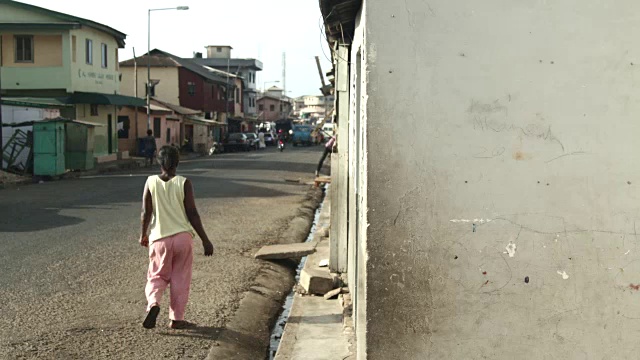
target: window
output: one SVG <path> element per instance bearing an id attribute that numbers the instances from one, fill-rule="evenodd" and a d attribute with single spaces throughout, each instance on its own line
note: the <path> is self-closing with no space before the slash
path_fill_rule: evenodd
<path id="1" fill-rule="evenodd" d="M 118 138 L 121 139 L 129 139 L 130 120 L 128 116 L 118 116 Z"/>
<path id="2" fill-rule="evenodd" d="M 94 104 L 91 104 L 90 107 L 90 115 L 93 116 L 99 116 L 98 111 L 98 105 Z"/>
<path id="3" fill-rule="evenodd" d="M 280 105 L 280 112 L 283 112 L 284 111 L 284 107 L 282 103 Z"/>
<path id="4" fill-rule="evenodd" d="M 217 47 L 217 52 L 220 53 L 222 52 L 222 48 L 221 47 Z"/>
<path id="5" fill-rule="evenodd" d="M 166 130 L 166 142 L 167 144 L 171 143 L 171 130 L 172 129 L 168 128 Z"/>
<path id="6" fill-rule="evenodd" d="M 90 65 L 94 64 L 93 63 L 93 51 L 92 40 L 88 39 L 86 39 L 85 52 L 86 63 Z"/>
<path id="7" fill-rule="evenodd" d="M 102 43 L 101 46 L 101 64 L 102 68 L 107 68 L 108 66 L 108 49 L 106 44 Z"/>
<path id="8" fill-rule="evenodd" d="M 263 104 L 260 104 L 259 107 L 259 111 L 263 111 L 264 109 L 264 108 Z"/>
<path id="9" fill-rule="evenodd" d="M 191 96 L 195 96 L 196 91 L 196 87 L 195 83 L 191 82 L 188 82 L 188 94 Z"/>
<path id="10" fill-rule="evenodd" d="M 118 50 L 116 47 L 115 52 L 115 62 L 116 70 L 119 70 L 119 57 Z"/>
<path id="11" fill-rule="evenodd" d="M 77 38 L 74 34 L 72 37 L 72 62 L 75 63 L 76 63 L 77 59 Z"/>
<path id="12" fill-rule="evenodd" d="M 29 35 L 16 35 L 15 38 L 15 62 L 28 63 L 34 63 L 34 51 L 33 36 Z"/>
<path id="13" fill-rule="evenodd" d="M 273 105 L 270 105 L 270 111 L 275 111 L 275 105 L 271 104 Z"/>
<path id="14" fill-rule="evenodd" d="M 240 100 L 239 89 L 237 88 L 236 87 L 235 96 L 236 103 L 240 103 Z"/>
<path id="15" fill-rule="evenodd" d="M 154 134 L 155 138 L 160 138 L 161 136 L 161 118 L 155 117 L 154 120 Z"/>
<path id="16" fill-rule="evenodd" d="M 152 85 L 150 89 L 150 93 L 149 96 L 153 97 L 157 96 L 155 94 L 155 85 Z M 148 84 L 145 84 L 145 97 L 148 92 L 149 92 L 149 88 Z"/>

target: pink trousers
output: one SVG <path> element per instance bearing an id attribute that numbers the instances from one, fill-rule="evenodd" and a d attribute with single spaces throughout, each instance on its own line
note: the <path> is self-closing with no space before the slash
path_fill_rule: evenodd
<path id="1" fill-rule="evenodd" d="M 171 320 L 179 321 L 184 320 L 185 309 L 188 301 L 192 276 L 192 265 L 193 259 L 192 246 L 192 238 L 191 234 L 185 232 L 160 239 L 153 242 L 149 247 L 149 252 L 150 262 L 147 277 L 147 282 L 145 291 L 148 304 L 147 311 L 154 305 L 159 305 L 164 291 L 170 284 L 170 309 L 169 316 Z"/>

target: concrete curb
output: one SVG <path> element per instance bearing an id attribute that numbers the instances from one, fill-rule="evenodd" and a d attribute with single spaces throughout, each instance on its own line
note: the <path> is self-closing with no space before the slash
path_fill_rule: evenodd
<path id="1" fill-rule="evenodd" d="M 33 179 L 24 179 L 26 180 L 22 180 L 14 182 L 0 183 L 0 190 L 7 189 L 12 189 L 17 188 L 35 183 Z"/>
<path id="2" fill-rule="evenodd" d="M 264 359 L 268 357 L 271 330 L 275 323 L 285 299 L 295 283 L 295 270 L 297 266 L 297 261 L 280 261 L 276 262 L 264 261 L 265 265 L 256 279 L 254 284 L 244 295 L 233 317 L 221 332 L 216 342 L 209 352 L 207 360 L 234 359 Z M 315 210 L 320 204 L 322 197 L 322 189 L 311 188 L 307 194 L 297 214 L 283 234 L 280 243 L 286 243 L 303 242 L 307 237 L 313 223 Z"/>

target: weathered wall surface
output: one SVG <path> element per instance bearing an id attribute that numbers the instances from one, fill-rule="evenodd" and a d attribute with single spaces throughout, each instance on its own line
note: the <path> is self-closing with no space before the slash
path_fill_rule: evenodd
<path id="1" fill-rule="evenodd" d="M 637 145 L 640 129 L 638 20 L 639 3 L 619 0 L 615 5 L 600 1 L 562 2 L 486 0 L 479 5 L 468 2 L 406 0 L 400 7 L 397 2 L 367 2 L 366 56 L 368 79 L 366 90 L 368 196 L 366 340 L 368 359 L 547 359 L 551 358 L 592 359 L 636 358 L 640 347 L 636 334 L 640 328 L 640 249 L 638 245 L 640 166 Z"/>

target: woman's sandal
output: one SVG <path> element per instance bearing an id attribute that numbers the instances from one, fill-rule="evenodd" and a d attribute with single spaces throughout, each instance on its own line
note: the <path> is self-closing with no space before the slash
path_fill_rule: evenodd
<path id="1" fill-rule="evenodd" d="M 158 305 L 154 305 L 156 306 L 151 307 L 143 323 L 143 327 L 147 329 L 151 329 L 155 327 L 156 325 L 156 320 L 158 315 L 160 311 L 160 307 Z"/>
<path id="2" fill-rule="evenodd" d="M 169 327 L 172 329 L 176 329 L 176 330 L 192 328 L 196 327 L 196 324 L 187 321 L 181 320 L 183 321 L 177 321 L 173 320 L 169 323 Z"/>

